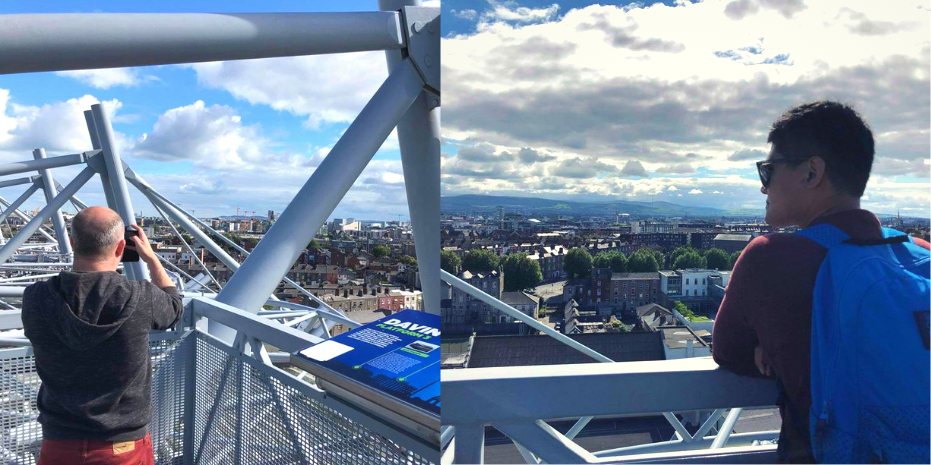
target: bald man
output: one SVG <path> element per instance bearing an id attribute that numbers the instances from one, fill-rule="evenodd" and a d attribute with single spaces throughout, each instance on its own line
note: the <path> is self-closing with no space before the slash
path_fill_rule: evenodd
<path id="1" fill-rule="evenodd" d="M 90 207 L 75 215 L 70 229 L 74 256 L 73 271 L 63 271 L 56 277 L 29 286 L 24 292 L 22 318 L 25 335 L 32 342 L 37 372 L 42 382 L 36 404 L 44 434 L 38 464 L 153 464 L 153 448 L 147 428 L 151 417 L 151 362 L 149 356 L 149 331 L 172 327 L 182 315 L 182 300 L 176 288 L 154 253 L 143 231 L 135 225 L 138 235 L 129 246 L 124 239 L 124 223 L 116 212 L 104 207 Z M 126 247 L 135 250 L 150 269 L 151 281 L 130 281 L 116 271 Z"/>

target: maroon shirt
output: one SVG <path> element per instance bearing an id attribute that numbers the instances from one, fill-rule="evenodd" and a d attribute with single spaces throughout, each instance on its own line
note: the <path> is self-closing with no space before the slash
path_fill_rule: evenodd
<path id="1" fill-rule="evenodd" d="M 814 463 L 809 436 L 809 412 L 811 407 L 810 362 L 811 315 L 815 280 L 827 249 L 806 238 L 794 234 L 774 233 L 755 238 L 744 250 L 736 263 L 713 328 L 713 359 L 721 366 L 743 375 L 761 376 L 754 362 L 754 351 L 757 345 L 761 346 L 765 359 L 785 388 L 787 406 L 780 406 L 783 423 L 778 447 L 780 462 L 797 463 Z M 811 225 L 826 223 L 837 227 L 855 239 L 882 239 L 881 224 L 875 215 L 865 210 L 852 210 L 818 217 Z M 917 245 L 929 249 L 928 241 L 912 238 Z"/>

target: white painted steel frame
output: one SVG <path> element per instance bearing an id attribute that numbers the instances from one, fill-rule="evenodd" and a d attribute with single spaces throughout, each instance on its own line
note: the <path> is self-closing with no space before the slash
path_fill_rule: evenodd
<path id="1" fill-rule="evenodd" d="M 265 300 L 264 295 L 271 294 L 326 219 L 356 180 L 369 161 L 413 102 L 422 93 L 423 81 L 409 61 L 405 60 L 391 71 L 389 76 L 321 163 L 272 227 L 266 233 L 217 297 L 218 301 L 240 308 L 257 310 Z M 209 331 L 225 340 L 232 340 L 234 334 L 222 328 Z"/>
<path id="2" fill-rule="evenodd" d="M 60 254 L 66 254 L 70 255 L 72 253 L 68 231 L 65 225 L 64 219 L 60 209 L 56 209 L 51 216 L 55 232 Z M 38 170 L 42 187 L 47 203 L 51 203 L 52 199 L 59 193 L 55 186 L 55 182 L 48 167 Z M 40 148 L 33 151 L 33 155 L 36 161 L 47 159 L 44 148 Z"/>
<path id="3" fill-rule="evenodd" d="M 440 271 L 440 125 L 439 105 L 438 98 L 427 92 L 422 92 L 397 124 L 397 129 L 402 160 L 402 166 L 420 276 L 423 295 L 423 307 L 428 313 L 440 314 L 440 280 L 436 278 Z M 421 0 L 379 0 L 379 10 L 399 11 L 405 6 L 420 6 Z M 385 55 L 389 71 L 393 70 L 403 62 L 402 52 L 390 49 Z M 416 34 L 436 34 L 438 44 L 440 29 L 435 30 L 407 31 Z"/>
<path id="4" fill-rule="evenodd" d="M 397 12 L 374 13 L 275 15 L 0 15 L 0 73 L 7 73 L 175 63 L 366 50 L 393 50 L 405 45 Z M 408 166 L 418 162 L 437 173 L 434 181 L 408 186 L 408 197 L 417 198 L 435 187 L 438 202 L 439 170 L 438 117 L 423 94 L 423 79 L 407 59 L 390 63 L 389 77 L 275 225 L 282 235 L 304 223 L 289 218 L 308 211 L 294 208 L 295 204 L 326 199 L 326 208 L 311 207 L 315 232 L 328 216 L 390 132 L 404 116 L 407 127 L 426 122 L 425 138 L 412 133 L 402 137 L 402 161 L 409 176 Z M 48 205 L 9 243 L 0 250 L 0 262 L 5 261 L 48 217 L 53 216 L 96 171 L 100 172 L 109 205 L 130 225 L 135 220 L 124 177 L 124 167 L 115 146 L 108 118 L 98 103 L 85 116 L 93 147 L 103 152 L 55 197 L 50 197 Z M 425 274 L 432 266 L 423 255 L 435 255 L 439 270 L 438 251 L 422 247 L 439 214 L 435 216 L 419 211 L 411 214 L 417 245 L 427 266 L 420 268 Z M 246 280 L 239 294 L 229 290 L 240 288 L 228 285 L 208 307 L 221 306 L 225 291 L 238 307 L 252 309 L 245 291 L 256 293 L 256 288 L 267 287 L 270 292 L 258 291 L 257 295 L 270 294 L 277 282 L 254 287 Z M 265 263 L 266 255 L 254 253 L 246 274 L 254 275 Z M 125 272 L 130 278 L 145 279 L 148 273 L 144 266 L 128 265 Z M 425 290 L 425 306 L 438 313 L 438 282 L 436 292 Z M 275 340 L 290 329 L 279 325 L 266 335 L 267 329 L 251 329 Z M 275 251 L 272 245 L 266 253 L 276 262 L 281 254 L 289 255 L 295 247 Z M 350 157 L 356 161 L 350 175 L 342 175 L 344 164 Z M 245 335 L 252 323 L 249 319 L 237 322 Z M 46 193 L 54 192 L 53 181 L 45 177 Z M 425 102 L 415 111 L 408 111 L 413 101 Z M 177 47 L 180 39 L 200 46 Z M 228 306 L 222 314 L 227 315 L 242 311 Z M 67 234 L 56 224 L 59 240 Z M 353 38 L 336 37 L 351 30 Z M 281 275 L 285 274 L 296 257 L 292 257 Z M 426 210 L 429 206 L 417 206 L 412 201 L 409 206 Z M 292 329 L 301 338 L 311 336 Z M 215 313 L 210 320 L 224 320 Z M 250 343 L 256 344 L 259 338 L 251 336 Z M 263 350 L 256 353 L 268 361 Z M 170 212 L 171 206 L 161 205 Z"/>
<path id="5" fill-rule="evenodd" d="M 0 74 L 172 64 L 399 49 L 404 43 L 397 12 L 355 12 L 351 13 L 317 13 L 175 14 L 171 13 L 145 14 L 17 14 L 0 16 Z"/>
<path id="6" fill-rule="evenodd" d="M 776 397 L 775 383 L 771 380 L 743 377 L 719 368 L 709 357 L 674 361 L 470 369 L 443 371 L 442 378 L 445 399 L 443 422 L 456 428 L 455 463 L 480 463 L 481 452 L 466 448 L 473 441 L 461 441 L 462 432 L 474 437 L 489 424 L 500 430 L 548 463 L 607 463 L 637 459 L 629 454 L 657 453 L 707 448 L 715 442 L 725 442 L 729 436 L 743 447 L 755 439 L 773 439 L 779 432 L 770 432 L 729 435 L 742 407 L 769 407 Z M 717 436 L 706 438 L 701 437 L 720 416 L 712 417 L 694 437 L 696 441 L 673 441 L 611 450 L 593 454 L 580 452 L 569 440 L 537 418 L 562 418 L 586 415 L 639 415 L 669 410 L 684 411 L 707 410 L 715 407 L 732 408 L 728 421 Z M 585 386 L 586 396 L 576 396 L 572 403 L 554 403 L 548 393 L 577 391 L 578 386 Z M 618 385 L 626 391 L 650 394 L 631 397 L 616 395 Z M 683 385 L 694 387 L 689 396 L 676 395 Z M 532 387 L 547 386 L 542 392 Z"/>
<path id="7" fill-rule="evenodd" d="M 105 170 L 97 170 L 107 173 L 114 204 L 108 205 L 111 209 L 115 210 L 121 217 L 126 227 L 136 224 L 135 215 L 124 175 L 122 163 L 114 137 L 112 127 L 107 114 L 101 104 L 93 104 L 91 108 L 91 115 L 95 124 L 97 135 L 101 148 Z M 148 268 L 144 261 L 139 260 L 134 262 L 124 262 L 124 271 L 128 278 L 135 280 L 149 280 Z"/>
<path id="8" fill-rule="evenodd" d="M 41 224 L 49 218 L 54 212 L 59 210 L 64 203 L 81 187 L 94 176 L 94 169 L 89 166 L 83 170 L 67 185 L 63 191 L 56 196 L 4 246 L 0 250 L 0 263 L 7 261 L 19 247 L 23 245 L 39 228 Z"/>
<path id="9" fill-rule="evenodd" d="M 190 213 L 182 209 L 172 201 L 150 186 L 135 173 L 131 168 L 127 168 L 126 171 L 128 180 L 138 187 L 144 185 L 143 194 L 149 197 L 150 194 L 160 200 L 165 204 L 171 207 L 178 213 L 184 216 L 195 224 L 204 231 L 211 234 L 247 257 L 250 253 L 237 244 Z M 313 301 L 317 303 L 329 312 L 345 316 L 345 313 L 332 307 L 316 296 L 302 287 L 297 283 L 285 276 L 282 280 L 293 287 Z M 201 239 L 213 243 L 205 234 L 202 239 L 198 236 L 199 242 Z M 232 262 L 236 263 L 235 270 L 240 265 L 234 259 L 230 258 Z M 139 181 L 138 185 L 133 181 Z"/>
<path id="10" fill-rule="evenodd" d="M 461 408 L 468 409 L 479 399 L 473 392 L 459 392 L 451 391 L 448 377 L 467 372 L 494 370 L 512 371 L 519 369 L 532 374 L 543 367 L 510 367 L 498 369 L 449 370 L 443 373 L 443 383 L 446 400 L 444 424 L 455 426 L 456 437 L 464 430 L 473 440 L 487 424 L 491 424 L 512 438 L 527 463 L 537 463 L 538 458 L 551 463 L 574 462 L 596 463 L 600 457 L 625 455 L 646 451 L 696 449 L 702 447 L 720 448 L 726 443 L 741 412 L 741 408 L 732 408 L 721 430 L 711 441 L 704 438 L 714 424 L 724 413 L 723 405 L 715 405 L 711 408 L 661 408 L 639 412 L 612 412 L 598 406 L 592 413 L 575 414 L 567 412 L 553 413 L 531 405 L 505 406 L 511 397 L 506 395 L 499 405 L 490 408 L 498 413 L 508 412 L 505 417 L 492 424 L 493 416 L 481 408 L 479 416 L 463 419 L 458 416 L 456 407 L 450 408 L 450 403 L 455 405 L 463 399 L 468 399 Z M 576 436 L 594 415 L 644 413 L 661 412 L 676 431 L 677 440 L 639 446 L 620 448 L 593 454 L 580 452 L 571 440 Z M 613 366 L 624 365 L 629 367 L 631 362 L 619 364 L 509 306 L 441 269 L 440 275 L 443 280 L 479 300 L 561 342 L 599 361 Z M 692 410 L 715 410 L 694 435 L 690 435 L 671 411 L 688 411 Z M 464 449 L 476 446 L 468 441 L 459 441 L 460 447 L 451 446 L 447 450 L 451 463 L 480 463 L 482 455 L 479 451 Z M 563 436 L 539 419 L 544 418 L 568 418 L 583 417 Z M 510 392 L 522 397 L 529 387 L 499 386 L 491 375 L 482 379 L 491 386 L 491 392 Z M 628 384 L 620 384 L 633 391 L 655 393 L 657 388 L 632 387 Z M 577 386 L 590 387 L 590 380 L 579 380 Z M 773 433 L 764 433 L 751 439 L 771 438 Z M 552 386 L 549 379 L 540 380 L 543 385 Z M 709 358 L 702 358 L 706 363 L 710 361 L 713 368 L 719 369 Z M 578 413 L 577 403 L 573 403 L 571 411 Z M 513 416 L 514 407 L 521 415 Z M 676 382 L 677 386 L 693 384 Z M 554 450 L 549 450 L 554 444 L 558 444 Z M 560 365 L 557 367 L 569 367 L 573 365 Z M 511 436 L 508 431 L 521 437 Z M 763 406 L 772 405 L 771 400 Z M 546 452 L 540 452 L 542 446 Z"/>

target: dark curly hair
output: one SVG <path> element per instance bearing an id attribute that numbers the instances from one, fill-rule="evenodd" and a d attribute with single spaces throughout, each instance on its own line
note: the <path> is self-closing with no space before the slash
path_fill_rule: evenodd
<path id="1" fill-rule="evenodd" d="M 768 136 L 767 142 L 772 143 L 775 149 L 787 158 L 804 159 L 814 156 L 819 156 L 825 161 L 827 177 L 837 191 L 856 197 L 863 195 L 870 173 L 875 151 L 873 135 L 867 124 L 855 110 L 846 104 L 834 101 L 823 100 L 798 105 L 790 109 L 774 122 Z"/>

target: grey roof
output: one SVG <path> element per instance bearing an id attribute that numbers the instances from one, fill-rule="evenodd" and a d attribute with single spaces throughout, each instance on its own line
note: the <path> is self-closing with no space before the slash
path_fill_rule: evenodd
<path id="1" fill-rule="evenodd" d="M 484 336 L 475 338 L 469 360 L 469 368 L 516 366 L 531 366 L 588 363 L 598 363 L 594 359 L 550 337 L 543 335 L 535 336 Z M 604 333 L 573 334 L 569 337 L 606 356 L 617 362 L 665 360 L 665 354 L 660 334 L 655 332 L 608 332 Z"/>
<path id="2" fill-rule="evenodd" d="M 655 303 L 644 305 L 636 308 L 637 314 L 639 316 L 643 316 L 658 309 L 662 313 L 672 316 L 672 312 L 664 307 L 660 305 Z"/>
<path id="3" fill-rule="evenodd" d="M 501 301 L 509 305 L 524 305 L 533 304 L 537 302 L 523 292 L 515 291 L 513 292 L 503 292 L 502 295 Z"/>
<path id="4" fill-rule="evenodd" d="M 488 271 L 473 273 L 467 270 L 461 271 L 461 279 L 466 280 L 470 279 L 475 278 L 483 279 L 490 276 L 497 277 L 498 273 L 496 270 L 492 271 Z"/>
<path id="5" fill-rule="evenodd" d="M 613 273 L 611 279 L 613 280 L 636 279 L 659 279 L 659 275 L 658 272 L 642 272 L 638 273 Z"/>
<path id="6" fill-rule="evenodd" d="M 446 368 L 458 368 L 463 367 L 467 364 L 472 341 L 472 338 L 458 338 L 447 340 L 445 338 L 441 342 L 441 367 Z"/>
<path id="7" fill-rule="evenodd" d="M 392 313 L 390 310 L 382 309 L 376 310 L 357 310 L 346 313 L 350 318 L 358 323 L 363 324 L 371 323 L 373 322 L 391 315 Z M 376 296 L 367 296 L 371 298 Z"/>
<path id="8" fill-rule="evenodd" d="M 750 234 L 719 234 L 713 239 L 716 241 L 733 241 L 748 242 L 754 237 Z"/>
<path id="9" fill-rule="evenodd" d="M 697 348 L 702 347 L 706 347 L 709 345 L 686 326 L 677 326 L 679 327 L 663 328 L 660 330 L 664 333 L 665 345 L 671 349 L 678 348 L 686 348 L 688 340 L 693 340 L 693 347 Z"/>

